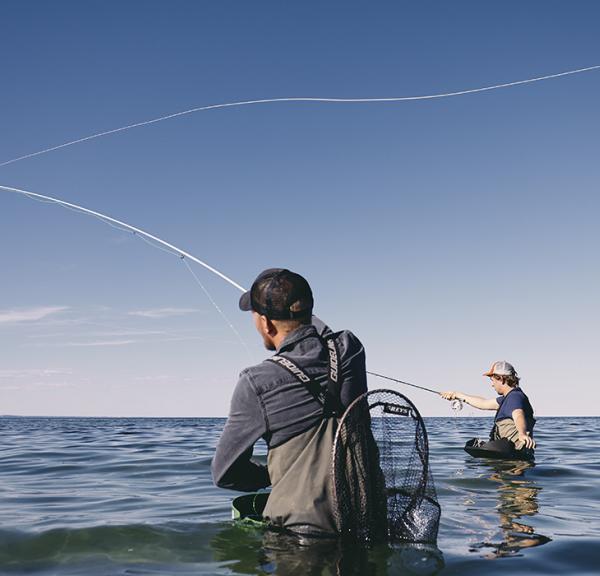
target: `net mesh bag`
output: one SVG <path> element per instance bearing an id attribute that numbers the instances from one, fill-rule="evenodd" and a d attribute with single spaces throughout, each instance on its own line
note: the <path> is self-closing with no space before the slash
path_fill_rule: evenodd
<path id="1" fill-rule="evenodd" d="M 436 544 L 440 515 L 440 508 L 429 466 L 428 440 L 424 423 L 416 408 L 408 398 L 393 390 L 375 390 L 363 394 L 350 405 L 339 422 L 333 449 L 333 471 L 334 510 L 338 529 L 342 536 L 366 542 L 382 541 Z"/>

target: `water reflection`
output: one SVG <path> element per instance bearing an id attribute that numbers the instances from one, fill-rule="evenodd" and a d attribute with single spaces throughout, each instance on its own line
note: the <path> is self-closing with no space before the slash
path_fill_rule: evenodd
<path id="1" fill-rule="evenodd" d="M 234 524 L 219 532 L 213 539 L 211 543 L 217 561 L 224 562 L 230 570 L 237 574 L 255 574 L 259 575 L 274 574 L 281 576 L 383 576 L 403 574 L 417 574 L 421 576 L 434 576 L 444 567 L 443 555 L 437 547 L 429 545 L 425 546 L 411 545 L 395 546 L 381 545 L 368 549 L 358 546 L 345 546 L 337 540 L 315 539 L 302 539 L 295 536 L 245 526 L 241 524 Z"/>
<path id="2" fill-rule="evenodd" d="M 485 461 L 492 470 L 489 479 L 497 483 L 498 497 L 497 509 L 500 519 L 500 527 L 502 534 L 502 541 L 497 543 L 493 542 L 483 542 L 474 546 L 472 551 L 480 549 L 490 549 L 487 557 L 493 558 L 519 555 L 520 551 L 525 548 L 540 546 L 552 540 L 536 532 L 535 528 L 531 524 L 531 520 L 539 511 L 538 496 L 542 488 L 526 476 L 526 471 L 536 465 L 531 462 Z"/>

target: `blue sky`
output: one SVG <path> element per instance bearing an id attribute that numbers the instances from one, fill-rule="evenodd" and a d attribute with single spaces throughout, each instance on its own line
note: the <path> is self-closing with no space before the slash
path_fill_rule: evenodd
<path id="1" fill-rule="evenodd" d="M 600 70 L 533 84 L 448 99 L 382 104 L 281 103 L 203 112 L 116 134 L 1 167 L 0 184 L 34 191 L 86 206 L 145 229 L 191 252 L 246 286 L 263 267 L 286 266 L 305 274 L 315 289 L 317 313 L 335 329 L 351 328 L 366 345 L 369 369 L 429 387 L 492 394 L 481 373 L 496 359 L 513 361 L 539 415 L 598 415 L 597 328 L 600 319 L 598 254 L 598 142 Z M 406 96 L 449 92 L 529 78 L 600 64 L 597 25 L 600 9 L 596 2 L 301 2 L 4 1 L 0 4 L 3 38 L 0 102 L 0 162 L 94 133 L 198 106 L 239 100 L 296 96 L 359 97 Z M 0 414 L 224 416 L 239 370 L 266 357 L 249 317 L 237 310 L 238 291 L 199 267 L 193 270 L 239 331 L 250 352 L 242 346 L 180 260 L 90 218 L 0 192 Z M 449 404 L 428 393 L 405 389 L 425 415 L 450 415 Z"/>

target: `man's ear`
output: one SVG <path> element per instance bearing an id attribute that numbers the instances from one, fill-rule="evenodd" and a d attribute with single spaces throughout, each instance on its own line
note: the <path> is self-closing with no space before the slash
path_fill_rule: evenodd
<path id="1" fill-rule="evenodd" d="M 261 316 L 261 321 L 263 321 L 263 327 L 265 330 L 266 334 L 267 334 L 271 337 L 275 336 L 278 332 L 278 330 L 275 325 L 269 318 L 265 316 Z"/>

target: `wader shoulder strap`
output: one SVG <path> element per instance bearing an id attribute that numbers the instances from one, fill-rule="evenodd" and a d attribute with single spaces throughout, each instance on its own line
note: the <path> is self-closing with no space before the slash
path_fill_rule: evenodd
<path id="1" fill-rule="evenodd" d="M 311 394 L 320 404 L 324 406 L 325 402 L 321 388 L 318 383 L 314 381 L 294 362 L 282 355 L 275 355 L 266 360 L 282 367 L 290 373 L 293 377 L 307 388 Z"/>
<path id="2" fill-rule="evenodd" d="M 341 372 L 339 369 L 339 351 L 338 346 L 333 337 L 329 337 L 321 340 L 328 349 L 329 357 L 328 378 L 327 387 L 324 391 L 321 386 L 309 376 L 293 361 L 283 355 L 275 355 L 267 360 L 283 367 L 302 384 L 306 387 L 311 394 L 323 407 L 325 416 L 342 416 L 343 412 L 340 396 L 340 383 Z"/>
<path id="3" fill-rule="evenodd" d="M 340 356 L 338 344 L 334 337 L 332 336 L 324 339 L 329 353 L 329 367 L 327 389 L 330 397 L 334 403 L 335 410 L 341 417 L 344 411 L 341 401 L 341 373 Z"/>

